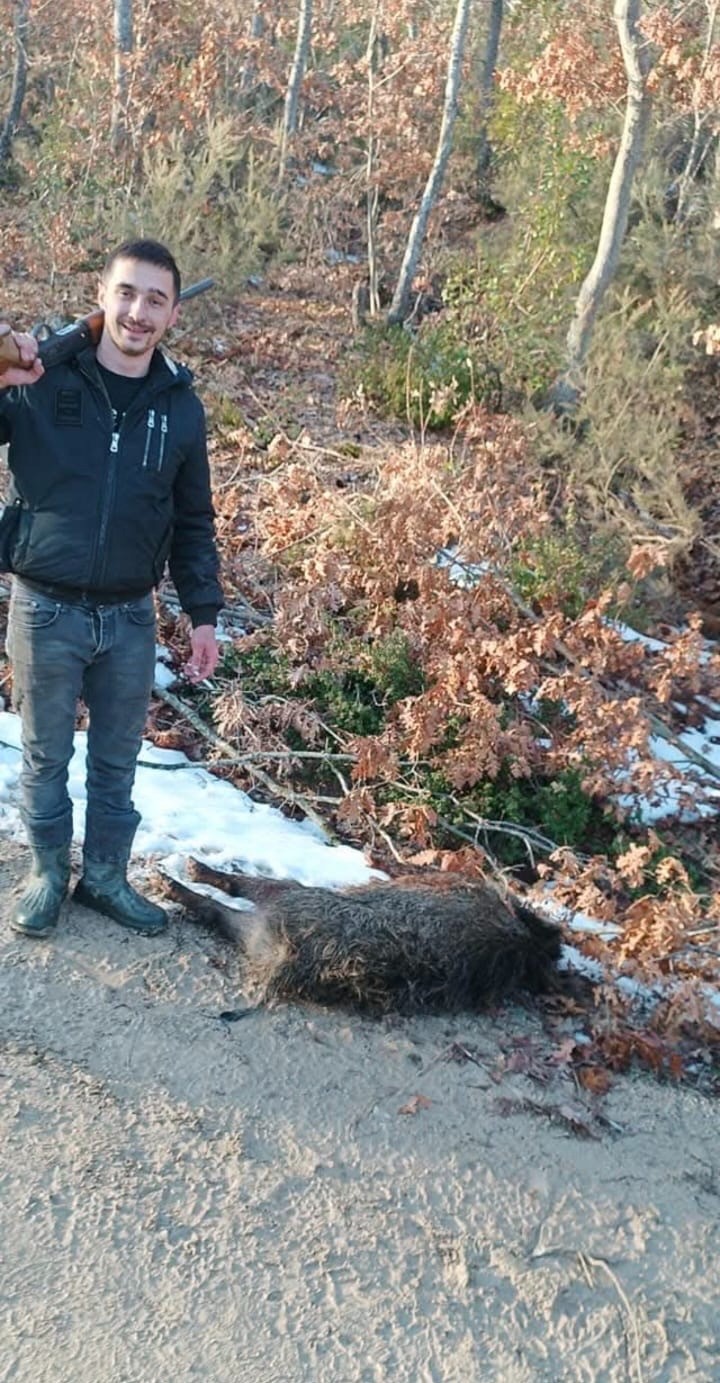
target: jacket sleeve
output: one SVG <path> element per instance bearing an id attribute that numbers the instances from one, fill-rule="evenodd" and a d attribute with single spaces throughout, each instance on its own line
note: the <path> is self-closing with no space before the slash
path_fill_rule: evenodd
<path id="1" fill-rule="evenodd" d="M 218 575 L 219 563 L 214 530 L 214 513 L 212 502 L 204 410 L 198 399 L 194 397 L 196 423 L 194 433 L 186 447 L 184 459 L 179 468 L 174 484 L 174 527 L 169 559 L 170 574 L 176 588 L 182 608 L 190 615 L 193 625 L 214 624 L 224 601 Z"/>

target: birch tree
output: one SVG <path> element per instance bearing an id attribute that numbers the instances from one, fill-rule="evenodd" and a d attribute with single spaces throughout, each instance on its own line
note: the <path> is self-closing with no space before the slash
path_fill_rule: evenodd
<path id="1" fill-rule="evenodd" d="M 125 124 L 127 111 L 130 59 L 133 49 L 133 27 L 132 0 L 114 0 L 114 78 L 111 141 L 113 148 L 117 149 L 124 140 L 126 132 Z"/>
<path id="2" fill-rule="evenodd" d="M 27 43 L 29 27 L 29 0 L 15 0 L 14 33 L 14 60 L 12 84 L 7 114 L 0 130 L 0 174 L 12 155 L 12 142 L 18 126 L 25 94 L 27 75 Z"/>
<path id="3" fill-rule="evenodd" d="M 641 0 L 615 0 L 614 15 L 627 78 L 627 92 L 624 126 L 609 185 L 595 259 L 579 291 L 574 316 L 566 339 L 566 360 L 564 370 L 550 391 L 549 402 L 557 413 L 571 413 L 580 397 L 585 362 L 592 338 L 593 328 L 605 294 L 617 267 L 627 226 L 634 176 L 643 155 L 651 108 L 651 96 L 648 85 L 651 63 L 649 45 L 638 29 L 641 12 Z"/>
<path id="4" fill-rule="evenodd" d="M 453 130 L 458 110 L 458 98 L 471 0 L 458 0 L 450 45 L 442 121 L 434 161 L 421 199 L 419 208 L 411 227 L 396 287 L 387 317 L 388 325 L 402 322 L 408 314 L 412 284 L 422 249 L 430 215 L 439 194 L 452 147 Z"/>
<path id="5" fill-rule="evenodd" d="M 296 46 L 285 101 L 282 130 L 279 173 L 280 179 L 284 176 L 287 160 L 288 145 L 296 130 L 300 91 L 307 63 L 311 39 L 313 11 L 312 0 L 300 0 L 300 5 Z"/>

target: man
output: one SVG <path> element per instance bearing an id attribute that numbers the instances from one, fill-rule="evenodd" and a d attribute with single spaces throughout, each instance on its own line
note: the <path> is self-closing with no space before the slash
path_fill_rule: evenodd
<path id="1" fill-rule="evenodd" d="M 153 595 L 167 561 L 182 605 L 193 625 L 187 675 L 196 682 L 212 674 L 217 664 L 216 616 L 223 603 L 219 582 L 203 409 L 192 389 L 190 373 L 158 348 L 177 318 L 181 276 L 170 252 L 156 241 L 140 240 L 123 243 L 108 258 L 98 290 L 105 321 L 100 342 L 69 362 L 44 371 L 32 336 L 14 335 L 22 364 L 0 375 L 0 443 L 10 442 L 8 460 L 19 518 L 8 552 L 13 578 L 7 646 L 13 668 L 14 696 L 23 724 L 22 813 L 34 865 L 25 890 L 14 908 L 11 925 L 26 936 L 45 937 L 54 929 L 69 886 L 72 809 L 66 786 L 78 697 L 82 695 L 89 712 L 87 751 L 87 810 L 82 876 L 73 893 L 76 900 L 136 931 L 154 935 L 166 926 L 165 912 L 130 886 L 125 873 L 139 819 L 130 794 L 153 682 L 155 658 L 155 617 Z"/>

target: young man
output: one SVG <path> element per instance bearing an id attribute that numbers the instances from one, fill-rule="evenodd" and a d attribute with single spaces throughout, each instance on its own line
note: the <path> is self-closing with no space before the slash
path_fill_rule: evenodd
<path id="1" fill-rule="evenodd" d="M 22 364 L 0 375 L 0 443 L 9 442 L 9 466 L 20 518 L 8 552 L 13 578 L 7 641 L 23 738 L 22 813 L 33 860 L 32 873 L 11 917 L 13 929 L 29 936 L 46 937 L 55 926 L 69 885 L 72 810 L 66 782 L 79 695 L 89 709 L 87 752 L 87 810 L 82 877 L 74 891 L 76 900 L 136 931 L 154 935 L 166 926 L 165 913 L 127 884 L 126 870 L 139 817 L 130 797 L 153 682 L 155 658 L 154 590 L 168 563 L 181 603 L 193 623 L 188 675 L 195 681 L 211 675 L 217 663 L 216 616 L 223 603 L 219 582 L 203 409 L 191 386 L 191 375 L 158 348 L 177 316 L 181 277 L 171 253 L 157 241 L 141 240 L 123 243 L 108 258 L 99 287 L 99 302 L 105 313 L 101 341 L 70 362 L 44 371 L 32 336 L 15 335 Z"/>

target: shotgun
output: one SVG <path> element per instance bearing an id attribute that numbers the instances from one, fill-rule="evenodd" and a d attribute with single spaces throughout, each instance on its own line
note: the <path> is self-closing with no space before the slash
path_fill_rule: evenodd
<path id="1" fill-rule="evenodd" d="M 100 308 L 76 322 L 55 332 L 51 331 L 39 344 L 39 357 L 46 370 L 56 365 L 71 359 L 89 345 L 97 345 L 102 334 L 105 312 Z M 11 366 L 20 364 L 20 359 L 9 324 L 0 323 L 0 377 Z M 212 288 L 214 284 L 213 278 L 206 278 L 184 288 L 179 295 L 180 301 L 186 301 Z"/>

